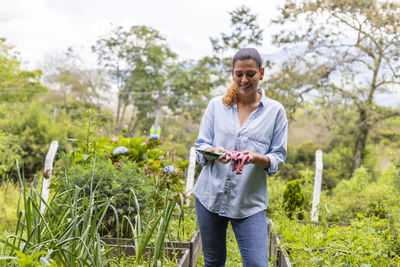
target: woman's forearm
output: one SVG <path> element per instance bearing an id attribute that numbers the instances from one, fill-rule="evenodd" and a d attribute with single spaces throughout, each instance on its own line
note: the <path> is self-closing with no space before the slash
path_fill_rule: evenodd
<path id="1" fill-rule="evenodd" d="M 253 159 L 249 162 L 255 165 L 264 169 L 269 169 L 270 167 L 270 161 L 268 157 L 264 155 L 254 154 L 256 153 L 251 153 L 252 158 Z"/>

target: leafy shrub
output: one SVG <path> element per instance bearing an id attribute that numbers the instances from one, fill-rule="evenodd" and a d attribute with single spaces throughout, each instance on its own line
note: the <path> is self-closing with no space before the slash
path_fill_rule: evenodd
<path id="1" fill-rule="evenodd" d="M 282 207 L 283 195 L 284 189 L 285 191 L 286 184 L 285 180 L 279 178 L 281 177 L 277 176 L 270 176 L 272 177 L 268 177 L 267 181 L 268 195 L 268 200 L 267 217 L 272 217 L 272 216 L 275 212 L 280 211 Z"/>
<path id="2" fill-rule="evenodd" d="M 289 181 L 286 186 L 286 188 L 283 194 L 283 201 L 282 205 L 284 210 L 289 218 L 292 218 L 294 214 L 297 210 L 302 210 L 303 208 L 304 196 L 301 189 L 300 180 L 292 180 L 294 181 Z"/>
<path id="3" fill-rule="evenodd" d="M 400 244 L 398 234 L 400 228 L 400 224 L 398 216 L 392 216 L 386 219 L 381 219 L 374 217 L 365 217 L 361 216 L 352 220 L 350 225 L 346 226 L 333 225 L 327 228 L 326 224 L 306 224 L 298 222 L 294 220 L 289 220 L 284 216 L 274 216 L 275 228 L 271 230 L 276 233 L 280 238 L 281 243 L 279 246 L 289 252 L 291 264 L 294 266 L 399 266 L 400 262 Z M 398 210 L 390 210 L 392 215 L 398 214 Z"/>
<path id="4" fill-rule="evenodd" d="M 128 197 L 132 189 L 136 193 L 140 209 L 147 215 L 167 188 L 173 191 L 182 191 L 184 170 L 189 162 L 173 161 L 165 156 L 165 153 L 157 148 L 160 144 L 159 139 L 137 138 L 109 137 L 99 138 L 93 137 L 91 127 L 93 121 L 89 118 L 86 124 L 87 137 L 81 137 L 76 144 L 77 148 L 68 154 L 65 161 L 65 167 L 68 171 L 64 176 L 60 175 L 56 188 L 64 186 L 63 179 L 68 179 L 72 187 L 77 186 L 87 192 L 94 190 L 99 197 L 114 198 L 118 207 L 117 212 L 119 217 L 126 216 L 132 220 L 137 214 L 137 209 L 128 201 Z M 106 216 L 104 234 L 108 233 L 108 229 L 115 229 L 116 219 L 111 209 Z M 88 183 L 90 176 L 92 183 Z"/>
<path id="5" fill-rule="evenodd" d="M 34 101 L 27 107 L 10 111 L 9 117 L 5 116 L 0 118 L 0 128 L 4 129 L 4 133 L 15 141 L 14 145 L 19 147 L 16 151 L 23 162 L 23 170 L 26 178 L 32 178 L 35 173 L 43 168 L 45 158 L 50 142 L 57 139 L 61 148 L 62 149 L 66 143 L 67 137 L 73 131 L 71 126 L 63 122 L 55 122 L 43 108 L 42 103 Z"/>
<path id="6" fill-rule="evenodd" d="M 381 218 L 385 218 L 389 215 L 388 211 L 392 205 L 397 205 L 400 201 L 400 189 L 398 183 L 399 168 L 395 166 L 390 166 L 383 174 L 379 176 L 377 180 L 373 182 L 372 174 L 364 168 L 359 168 L 351 179 L 341 181 L 333 191 L 331 201 L 331 209 L 332 213 L 329 216 L 329 220 L 334 221 L 347 221 L 353 218 L 356 218 L 358 214 L 364 214 L 369 217 L 374 216 Z"/>
<path id="7" fill-rule="evenodd" d="M 110 197 L 99 195 L 98 188 L 90 186 L 90 190 L 71 184 L 68 178 L 63 179 L 64 186 L 53 191 L 42 212 L 41 206 L 44 202 L 37 190 L 33 187 L 28 189 L 19 174 L 21 188 L 20 195 L 20 203 L 17 208 L 18 220 L 12 235 L 8 235 L 5 239 L 0 239 L 0 243 L 2 243 L 0 260 L 3 266 L 16 266 L 16 262 L 22 266 L 40 265 L 39 264 L 58 266 L 110 266 L 111 262 L 118 263 L 114 257 L 116 251 L 104 244 L 100 237 L 100 232 L 106 222 L 108 211 L 113 210 L 116 223 L 114 232 L 118 238 L 124 227 L 130 227 L 131 237 L 135 244 L 136 262 L 140 264 L 143 257 L 144 248 L 148 245 L 154 245 L 152 266 L 162 266 L 164 254 L 163 245 L 173 213 L 177 207 L 180 219 L 182 219 L 184 203 L 182 195 L 175 194 L 169 199 L 170 192 L 166 190 L 164 195 L 160 198 L 161 206 L 160 210 L 153 207 L 151 214 L 148 218 L 141 219 L 140 211 L 131 222 L 127 216 L 119 217 L 117 211 L 120 207 L 115 204 L 118 199 L 114 196 Z M 126 196 L 128 203 L 140 210 L 136 196 L 132 189 L 131 194 Z M 91 185 L 95 185 L 94 174 L 86 182 Z"/>
<path id="8" fill-rule="evenodd" d="M 122 167 L 117 167 L 111 164 L 109 160 L 104 158 L 93 159 L 86 164 L 74 164 L 67 169 L 65 173 L 60 173 L 63 176 L 55 177 L 54 182 L 57 190 L 66 190 L 65 186 L 67 185 L 63 180 L 68 179 L 68 187 L 72 188 L 77 187 L 82 189 L 82 197 L 89 196 L 91 191 L 100 199 L 108 199 L 113 198 L 118 209 L 116 210 L 120 219 L 125 215 L 132 219 L 137 213 L 135 207 L 128 196 L 131 194 L 132 189 L 135 193 L 141 210 L 149 213 L 155 201 L 156 188 L 153 180 L 149 179 L 138 167 L 136 163 L 128 161 L 123 161 Z M 114 232 L 116 225 L 114 211 L 110 209 L 108 212 L 104 221 L 105 225 L 104 234 L 112 229 Z"/>
<path id="9" fill-rule="evenodd" d="M 24 156 L 24 152 L 20 146 L 17 142 L 18 138 L 17 136 L 0 131 L 0 181 L 8 177 L 15 163 L 15 160 L 20 160 Z"/>

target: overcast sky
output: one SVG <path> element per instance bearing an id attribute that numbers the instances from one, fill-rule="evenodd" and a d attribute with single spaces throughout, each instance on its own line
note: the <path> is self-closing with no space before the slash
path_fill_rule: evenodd
<path id="1" fill-rule="evenodd" d="M 270 45 L 270 20 L 277 16 L 277 6 L 283 0 L 200 0 L 195 1 L 189 0 L 101 0 L 0 0 L 0 37 L 6 38 L 9 44 L 14 45 L 16 50 L 20 52 L 21 58 L 28 68 L 36 67 L 42 60 L 45 54 L 60 53 L 70 46 L 79 51 L 85 58 L 90 52 L 90 48 L 100 36 L 107 35 L 113 29 L 111 25 L 128 27 L 134 25 L 146 25 L 155 28 L 165 36 L 172 50 L 178 54 L 181 59 L 196 59 L 211 54 L 210 36 L 214 37 L 219 36 L 220 32 L 230 32 L 230 17 L 228 12 L 244 4 L 258 15 L 258 21 L 264 30 L 264 46 L 258 49 L 265 55 L 277 50 Z"/>

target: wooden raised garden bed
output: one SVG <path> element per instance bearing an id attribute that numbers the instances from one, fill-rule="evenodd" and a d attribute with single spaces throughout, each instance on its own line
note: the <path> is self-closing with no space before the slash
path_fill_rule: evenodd
<path id="1" fill-rule="evenodd" d="M 170 259 L 174 258 L 180 259 L 177 267 L 196 267 L 198 259 L 201 255 L 202 251 L 201 241 L 199 232 L 196 232 L 193 236 L 190 241 L 184 242 L 175 241 L 171 242 L 165 242 L 165 247 L 166 253 Z M 111 247 L 119 247 L 118 251 L 122 252 L 126 255 L 133 256 L 135 255 L 134 242 L 133 240 L 125 238 L 103 238 L 101 240 Z M 147 247 L 145 253 L 145 257 L 151 257 L 152 249 L 151 247 Z"/>
<path id="2" fill-rule="evenodd" d="M 280 267 L 290 267 L 292 266 L 288 255 L 285 251 L 280 248 L 279 247 L 280 240 L 279 239 L 276 235 L 272 233 L 272 229 L 274 226 L 273 220 L 269 220 L 268 223 L 268 241 L 269 257 L 276 258 L 277 260 L 277 266 Z"/>

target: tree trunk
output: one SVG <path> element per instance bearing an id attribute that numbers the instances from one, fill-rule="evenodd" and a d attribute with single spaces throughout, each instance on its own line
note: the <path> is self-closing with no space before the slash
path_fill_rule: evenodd
<path id="1" fill-rule="evenodd" d="M 136 119 L 135 118 L 134 123 L 131 123 L 131 124 L 129 128 L 129 132 L 128 130 L 129 135 L 133 137 L 135 134 L 138 124 L 139 126 L 139 121 L 140 120 Z M 131 122 L 133 121 L 133 117 L 132 120 Z"/>
<path id="2" fill-rule="evenodd" d="M 123 106 L 122 112 L 120 118 L 118 126 L 118 129 L 121 130 L 123 122 L 124 122 L 124 118 L 127 106 L 129 105 L 128 103 L 124 103 Z"/>
<path id="3" fill-rule="evenodd" d="M 118 135 L 120 131 L 119 126 L 120 114 L 121 104 L 122 100 L 120 96 L 118 98 L 117 110 L 117 114 L 115 124 L 114 132 Z"/>
<path id="4" fill-rule="evenodd" d="M 359 111 L 359 123 L 358 121 L 359 131 L 356 140 L 355 145 L 355 149 L 353 155 L 353 163 L 352 174 L 358 168 L 362 165 L 365 155 L 365 148 L 368 136 L 370 129 L 369 116 L 367 110 L 363 109 Z"/>

